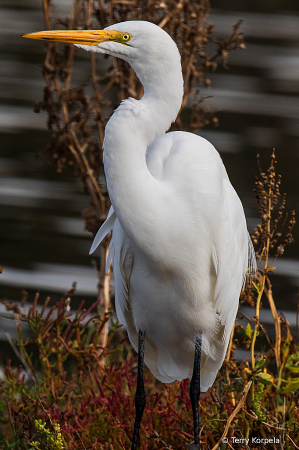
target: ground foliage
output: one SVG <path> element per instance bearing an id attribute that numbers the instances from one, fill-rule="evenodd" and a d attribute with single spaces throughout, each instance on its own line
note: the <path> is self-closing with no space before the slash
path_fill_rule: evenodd
<path id="1" fill-rule="evenodd" d="M 38 306 L 39 296 L 35 297 L 33 305 L 28 311 L 6 301 L 7 310 L 11 311 L 18 322 L 18 340 L 11 343 L 21 362 L 19 368 L 6 367 L 4 380 L 0 382 L 0 402 L 2 434 L 0 438 L 0 447 L 6 450 L 34 448 L 38 450 L 87 449 L 129 449 L 135 415 L 136 358 L 126 357 L 129 345 L 118 324 L 107 313 L 104 317 L 99 314 L 99 299 L 86 312 L 83 300 L 76 314 L 70 312 L 71 297 L 75 291 L 73 287 L 56 306 L 48 308 L 49 298 Z M 255 190 L 261 214 L 261 222 L 257 227 L 253 236 L 260 270 L 247 285 L 241 295 L 240 303 L 247 302 L 256 308 L 254 317 L 244 326 L 244 315 L 238 314 L 226 358 L 213 387 L 199 400 L 202 449 L 230 448 L 229 443 L 236 449 L 264 449 L 267 442 L 274 449 L 292 449 L 299 440 L 299 375 L 298 325 L 295 333 L 291 334 L 290 325 L 282 314 L 278 315 L 273 298 L 269 277 L 274 270 L 273 262 L 292 241 L 292 229 L 295 223 L 294 213 L 286 221 L 285 196 L 280 195 L 280 179 L 275 170 L 276 160 L 273 152 L 269 169 L 257 177 Z M 185 449 L 192 440 L 193 425 L 188 380 L 163 386 L 146 370 L 147 404 L 142 421 L 140 437 L 140 449 Z M 259 320 L 259 312 L 262 298 L 270 304 L 276 331 L 275 340 L 270 339 L 265 328 Z M 239 362 L 233 358 L 237 347 L 251 349 L 252 361 Z M 108 320 L 112 324 L 107 345 L 102 347 L 100 337 Z M 22 321 L 27 321 L 32 336 L 25 343 L 22 337 Z M 267 346 L 261 351 L 256 350 L 259 334 L 266 337 Z M 250 447 L 238 440 L 250 438 Z M 24 308 L 27 299 L 24 293 Z M 226 436 L 228 444 L 222 441 Z"/>

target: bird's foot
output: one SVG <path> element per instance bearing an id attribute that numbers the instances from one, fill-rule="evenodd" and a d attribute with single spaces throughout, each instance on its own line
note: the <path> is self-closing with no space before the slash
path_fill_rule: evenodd
<path id="1" fill-rule="evenodd" d="M 200 450 L 200 445 L 198 445 L 193 442 L 190 444 L 189 443 L 188 450 Z"/>

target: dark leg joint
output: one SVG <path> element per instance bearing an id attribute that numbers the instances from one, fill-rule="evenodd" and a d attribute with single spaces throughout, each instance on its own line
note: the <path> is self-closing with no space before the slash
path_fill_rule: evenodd
<path id="1" fill-rule="evenodd" d="M 146 400 L 144 388 L 142 391 L 138 393 L 138 397 L 136 394 L 135 401 L 136 413 L 139 409 L 139 411 L 143 412 L 144 408 L 146 405 Z"/>
<path id="2" fill-rule="evenodd" d="M 197 396 L 199 400 L 200 392 L 200 381 L 201 380 L 192 378 L 190 383 L 190 387 L 189 392 L 191 397 L 196 398 Z"/>

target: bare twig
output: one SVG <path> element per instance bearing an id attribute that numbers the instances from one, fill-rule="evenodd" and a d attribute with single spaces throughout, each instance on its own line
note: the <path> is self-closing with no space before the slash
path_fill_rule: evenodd
<path id="1" fill-rule="evenodd" d="M 221 437 L 212 450 L 216 450 L 221 444 L 224 437 L 226 437 L 228 431 L 231 423 L 238 412 L 239 412 L 243 405 L 246 399 L 247 395 L 253 381 L 249 381 L 246 385 L 242 393 L 242 397 L 237 406 L 234 410 L 233 412 L 228 419 L 223 433 Z"/>

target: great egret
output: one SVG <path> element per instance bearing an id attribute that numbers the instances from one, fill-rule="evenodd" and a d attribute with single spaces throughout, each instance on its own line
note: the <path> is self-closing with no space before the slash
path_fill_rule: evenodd
<path id="1" fill-rule="evenodd" d="M 138 101 L 132 98 L 123 101 L 107 123 L 104 142 L 104 163 L 108 189 L 112 205 L 106 221 L 97 233 L 91 249 L 92 254 L 107 233 L 113 231 L 107 268 L 112 258 L 115 280 L 116 313 L 121 324 L 125 324 L 133 347 L 138 351 L 138 376 L 136 396 L 136 417 L 131 448 L 136 450 L 140 424 L 145 404 L 143 377 L 144 360 L 156 378 L 166 383 L 191 377 L 190 390 L 194 423 L 194 447 L 199 449 L 199 424 L 198 403 L 200 390 L 204 392 L 212 385 L 224 358 L 237 311 L 239 296 L 250 260 L 253 271 L 255 263 L 254 254 L 241 202 L 230 182 L 220 156 L 211 143 L 196 135 L 184 132 L 166 132 L 178 114 L 183 97 L 183 79 L 178 48 L 169 35 L 156 25 L 145 21 L 129 21 L 112 25 L 101 31 L 47 31 L 25 35 L 30 38 L 72 43 L 88 51 L 104 53 L 127 60 L 144 86 L 144 96 Z"/>

